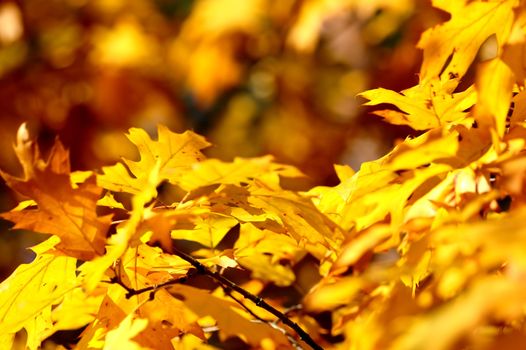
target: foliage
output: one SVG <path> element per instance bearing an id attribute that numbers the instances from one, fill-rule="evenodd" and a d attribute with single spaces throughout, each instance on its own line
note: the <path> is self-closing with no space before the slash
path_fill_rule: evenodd
<path id="1" fill-rule="evenodd" d="M 24 126 L 19 129 L 15 151 L 25 173 L 21 178 L 2 173 L 8 185 L 28 198 L 2 217 L 14 222 L 16 227 L 53 235 L 34 249 L 36 260 L 21 266 L 0 285 L 0 340 L 7 348 L 16 341 L 15 334 L 25 328 L 28 348 L 35 349 L 52 334 L 66 330 L 83 330 L 75 342 L 78 349 L 201 349 L 239 347 L 271 349 L 300 347 L 347 349 L 515 349 L 525 342 L 526 270 L 524 242 L 526 146 L 525 81 L 526 3 L 517 0 L 453 1 L 434 0 L 433 5 L 451 14 L 450 20 L 426 31 L 418 44 L 424 57 L 417 85 L 400 93 L 381 88 L 362 93 L 370 105 L 389 104 L 397 108 L 377 112 L 388 122 L 406 125 L 420 132 L 419 136 L 405 139 L 383 158 L 362 164 L 356 173 L 349 166 L 335 166 L 341 183 L 333 187 L 319 186 L 302 193 L 285 185 L 303 176 L 294 167 L 277 163 L 270 157 L 239 158 L 229 163 L 204 157 L 202 150 L 210 145 L 204 138 L 192 132 L 177 134 L 160 125 L 156 141 L 141 129 L 131 129 L 127 137 L 138 147 L 139 161 L 126 160 L 97 172 L 70 172 L 68 153 L 58 140 L 45 161 Z"/>

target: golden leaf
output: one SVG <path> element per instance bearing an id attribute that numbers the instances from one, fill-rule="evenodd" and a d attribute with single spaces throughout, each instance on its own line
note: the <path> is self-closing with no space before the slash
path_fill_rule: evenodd
<path id="1" fill-rule="evenodd" d="M 478 78 L 476 82 L 476 88 L 478 92 L 479 101 L 475 109 L 475 117 L 479 125 L 491 127 L 496 131 L 498 136 L 502 138 L 505 134 L 507 114 L 511 103 L 513 86 L 515 81 L 513 73 L 509 67 L 499 58 L 494 59 L 480 64 Z"/>
<path id="2" fill-rule="evenodd" d="M 236 158 L 231 162 L 225 162 L 215 159 L 208 159 L 202 162 L 194 163 L 189 171 L 185 173 L 175 181 L 183 190 L 190 191 L 202 187 L 218 184 L 225 184 L 240 185 L 244 183 L 252 182 L 255 178 L 270 185 L 274 184 L 279 185 L 280 176 L 295 177 L 303 176 L 300 172 L 291 166 L 278 164 L 274 163 L 272 155 L 263 157 L 248 159 L 240 158 Z"/>
<path id="3" fill-rule="evenodd" d="M 201 217 L 194 220 L 195 226 L 191 229 L 177 229 L 171 231 L 171 238 L 176 239 L 183 239 L 199 243 L 208 248 L 215 248 L 225 236 L 238 222 L 236 219 L 229 216 L 216 214 L 212 214 L 205 217 Z"/>
<path id="4" fill-rule="evenodd" d="M 299 248 L 295 240 L 288 236 L 267 230 L 260 230 L 251 223 L 241 224 L 240 232 L 240 236 L 234 247 L 236 261 L 244 267 L 252 271 L 252 277 L 273 282 L 278 286 L 287 286 L 291 284 L 295 281 L 295 275 L 291 267 L 305 255 L 305 251 Z"/>
<path id="5" fill-rule="evenodd" d="M 185 306 L 201 317 L 212 316 L 217 323 L 222 339 L 225 339 L 230 336 L 236 336 L 240 337 L 246 342 L 252 346 L 261 346 L 264 339 L 270 339 L 276 347 L 289 344 L 288 340 L 282 333 L 267 325 L 260 323 L 252 322 L 233 310 L 239 306 L 231 301 L 228 301 L 212 295 L 200 289 L 184 285 L 176 285 L 170 289 L 170 292 L 184 302 Z"/>
<path id="6" fill-rule="evenodd" d="M 152 192 L 164 180 L 172 181 L 190 169 L 193 163 L 203 160 L 204 156 L 200 150 L 210 145 L 204 138 L 189 131 L 180 134 L 174 133 L 164 126 L 158 126 L 158 141 L 153 141 L 144 130 L 136 128 L 129 129 L 128 139 L 138 147 L 140 157 L 139 161 L 123 160 L 128 169 L 121 163 L 108 167 L 103 167 L 103 174 L 97 176 L 97 181 L 100 186 L 111 191 L 139 194 L 145 191 L 145 186 L 149 188 L 153 187 Z M 156 192 L 150 195 L 155 196 Z"/>
<path id="7" fill-rule="evenodd" d="M 76 259 L 69 257 L 46 254 L 42 254 L 29 264 L 22 264 L 5 280 L 0 285 L 0 334 L 15 333 L 25 327 L 28 333 L 27 346 L 31 349 L 37 349 L 43 339 L 52 334 L 53 325 L 51 318 L 52 307 L 60 302 L 63 297 L 77 285 L 77 280 L 75 275 Z"/>
<path id="8" fill-rule="evenodd" d="M 452 77 L 459 78 L 463 76 L 476 56 L 479 49 L 482 45 L 491 35 L 495 35 L 499 45 L 504 45 L 510 33 L 514 18 L 513 9 L 518 5 L 519 1 L 515 0 L 472 1 L 467 3 L 463 1 L 453 2 L 445 0 L 434 0 L 433 5 L 451 13 L 451 19 L 445 23 L 434 27 L 424 32 L 417 46 L 425 51 L 420 73 L 421 84 L 425 85 L 430 81 L 440 76 L 441 80 L 446 80 Z"/>
<path id="9" fill-rule="evenodd" d="M 138 350 L 149 349 L 140 345 L 131 339 L 147 328 L 148 320 L 134 316 L 133 314 L 129 314 L 118 326 L 118 327 L 109 331 L 106 336 L 106 340 L 104 345 L 103 350 Z"/>
<path id="10" fill-rule="evenodd" d="M 426 86 L 420 85 L 404 90 L 401 94 L 387 89 L 380 88 L 367 91 L 360 94 L 363 97 L 369 100 L 365 105 L 376 105 L 386 103 L 394 105 L 402 112 L 390 110 L 375 111 L 373 113 L 382 117 L 389 123 L 397 125 L 407 125 L 416 130 L 425 130 L 445 125 L 449 123 L 460 122 L 467 116 L 466 110 L 476 102 L 477 95 L 472 87 L 460 92 L 453 93 L 458 81 L 450 81 L 443 84 L 437 80 L 433 80 Z"/>

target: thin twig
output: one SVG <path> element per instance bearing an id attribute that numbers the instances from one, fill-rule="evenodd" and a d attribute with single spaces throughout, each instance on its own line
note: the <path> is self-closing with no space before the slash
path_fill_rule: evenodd
<path id="1" fill-rule="evenodd" d="M 253 311 L 249 308 L 239 299 L 234 296 L 231 291 L 228 287 L 222 286 L 226 294 L 242 307 L 259 322 L 264 323 L 275 329 L 279 331 L 286 336 L 289 341 L 296 350 L 303 350 L 301 346 L 294 338 L 294 337 L 276 323 L 272 321 L 268 321 L 259 316 Z"/>
<path id="2" fill-rule="evenodd" d="M 112 278 L 111 282 L 116 283 L 123 287 L 127 292 L 125 296 L 128 299 L 136 295 L 142 294 L 150 291 L 155 293 L 158 290 L 165 287 L 176 284 L 184 283 L 191 277 L 196 274 L 196 271 L 190 271 L 185 275 L 177 278 L 171 279 L 159 284 L 146 287 L 139 289 L 135 289 L 128 286 L 117 276 Z"/>
<path id="3" fill-rule="evenodd" d="M 281 322 L 289 327 L 308 345 L 315 350 L 323 350 L 323 348 L 319 345 L 296 323 L 289 318 L 284 314 L 269 304 L 263 299 L 249 292 L 223 276 L 219 273 L 211 270 L 194 258 L 178 249 L 174 249 L 174 254 L 180 257 L 191 264 L 197 270 L 191 271 L 182 277 L 171 279 L 160 284 L 154 285 L 139 289 L 134 289 L 126 285 L 120 278 L 119 274 L 112 278 L 110 282 L 119 284 L 127 291 L 126 298 L 130 298 L 135 295 L 151 292 L 150 299 L 153 299 L 153 296 L 156 291 L 167 286 L 186 282 L 191 275 L 200 274 L 209 276 L 221 285 L 226 291 L 233 290 L 237 292 L 247 299 L 251 301 L 257 306 L 269 312 L 278 318 Z M 246 310 L 256 318 L 261 320 L 257 315 L 250 310 L 242 303 L 238 301 Z M 267 321 L 263 321 L 274 328 L 278 327 L 275 322 L 272 324 Z M 236 302 L 238 300 L 229 293 L 230 295 Z M 294 340 L 293 345 L 296 345 Z"/>
<path id="4" fill-rule="evenodd" d="M 200 273 L 209 276 L 221 284 L 237 292 L 247 299 L 251 300 L 255 305 L 266 310 L 281 320 L 282 323 L 293 329 L 300 338 L 314 350 L 323 350 L 323 348 L 314 341 L 300 326 L 278 310 L 269 304 L 262 298 L 252 294 L 246 290 L 240 287 L 217 272 L 211 270 L 189 255 L 177 249 L 174 249 L 174 254 L 180 257 L 191 264 Z"/>

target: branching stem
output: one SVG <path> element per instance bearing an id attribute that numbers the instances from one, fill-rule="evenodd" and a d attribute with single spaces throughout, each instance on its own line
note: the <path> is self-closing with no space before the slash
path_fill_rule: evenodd
<path id="1" fill-rule="evenodd" d="M 116 283 L 120 285 L 127 291 L 126 298 L 145 293 L 150 292 L 152 293 L 150 297 L 153 298 L 153 293 L 162 288 L 172 285 L 186 282 L 192 275 L 199 274 L 205 275 L 210 277 L 220 284 L 229 294 L 231 289 L 237 292 L 245 298 L 251 301 L 257 306 L 267 311 L 275 316 L 284 324 L 291 328 L 300 338 L 304 343 L 308 345 L 314 350 L 323 350 L 323 348 L 314 341 L 298 324 L 294 322 L 285 314 L 281 312 L 269 304 L 263 299 L 249 292 L 223 276 L 219 273 L 210 269 L 191 256 L 175 248 L 173 253 L 191 264 L 195 269 L 195 271 L 190 271 L 187 275 L 172 279 L 159 284 L 139 289 L 134 289 L 128 286 L 117 275 L 111 281 L 111 283 Z M 234 299 L 249 311 L 249 309 L 243 304 L 235 298 Z M 297 344 L 293 343 L 296 348 Z"/>
<path id="2" fill-rule="evenodd" d="M 209 269 L 194 258 L 187 254 L 177 249 L 174 249 L 174 254 L 180 257 L 191 264 L 199 273 L 209 276 L 221 284 L 237 292 L 247 299 L 253 302 L 256 306 L 261 307 L 275 316 L 284 324 L 291 328 L 300 338 L 302 340 L 314 350 L 323 350 L 323 348 L 314 341 L 300 326 L 278 310 L 269 304 L 263 299 L 255 295 L 240 287 L 217 272 Z"/>

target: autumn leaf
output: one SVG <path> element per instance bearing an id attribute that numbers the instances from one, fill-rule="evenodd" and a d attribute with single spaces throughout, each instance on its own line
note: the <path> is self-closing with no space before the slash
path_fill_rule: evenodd
<path id="1" fill-rule="evenodd" d="M 194 220 L 194 226 L 190 229 L 179 228 L 171 231 L 170 237 L 174 239 L 183 239 L 199 243 L 208 248 L 215 248 L 221 241 L 229 231 L 231 229 L 239 223 L 234 217 L 215 214 L 211 214 L 204 217 L 199 217 Z"/>
<path id="2" fill-rule="evenodd" d="M 52 308 L 60 302 L 64 296 L 75 288 L 78 283 L 75 275 L 76 259 L 70 257 L 52 254 L 38 254 L 34 261 L 28 264 L 22 264 L 5 280 L 0 285 L 0 334 L 13 334 L 25 327 L 28 334 L 27 343 L 28 348 L 33 349 L 39 348 L 41 342 L 48 336 L 52 334 L 53 324 L 51 317 Z"/>
<path id="3" fill-rule="evenodd" d="M 136 128 L 129 129 L 128 139 L 139 149 L 140 161 L 123 160 L 126 167 L 121 163 L 108 167 L 103 167 L 103 174 L 97 176 L 97 183 L 104 188 L 116 192 L 125 192 L 135 194 L 142 193 L 146 188 L 155 187 L 165 180 L 172 181 L 190 169 L 193 163 L 203 160 L 204 156 L 200 150 L 210 145 L 203 137 L 188 131 L 182 134 L 174 133 L 164 126 L 158 126 L 158 141 L 153 141 L 144 130 Z M 154 169 L 158 169 L 157 175 Z"/>
<path id="4" fill-rule="evenodd" d="M 252 271 L 252 277 L 273 282 L 278 286 L 287 286 L 291 284 L 295 281 L 295 275 L 292 269 L 293 265 L 299 261 L 304 257 L 305 251 L 297 246 L 296 241 L 290 237 L 285 235 L 276 233 L 269 230 L 261 230 L 252 224 L 248 223 L 241 225 L 240 232 L 240 236 L 234 247 L 236 260 L 240 265 Z"/>
<path id="5" fill-rule="evenodd" d="M 104 296 L 100 294 L 90 295 L 82 288 L 76 288 L 64 295 L 62 302 L 52 309 L 51 318 L 53 322 L 53 333 L 60 330 L 73 330 L 78 329 L 92 322 L 95 318 L 102 302 Z"/>
<path id="6" fill-rule="evenodd" d="M 146 328 L 148 324 L 148 320 L 134 317 L 134 314 L 129 314 L 119 325 L 118 327 L 108 332 L 103 349 L 106 350 L 116 350 L 120 349 L 139 350 L 146 349 L 131 339 Z"/>
<path id="7" fill-rule="evenodd" d="M 386 121 L 392 124 L 399 125 L 407 125 L 416 130 L 425 130 L 442 126 L 449 123 L 460 122 L 467 116 L 466 110 L 472 106 L 476 101 L 477 95 L 473 88 L 471 87 L 461 92 L 454 92 L 458 80 L 443 83 L 437 80 L 432 80 L 427 86 L 419 85 L 405 90 L 400 93 L 381 88 L 370 90 L 359 94 L 363 97 L 369 100 L 365 105 L 391 104 L 397 107 L 401 111 L 389 110 L 374 111 L 373 113 L 382 117 Z"/>
<path id="8" fill-rule="evenodd" d="M 288 165 L 275 164 L 272 157 L 266 156 L 267 157 L 254 158 L 250 159 L 236 158 L 231 162 L 225 162 L 215 159 L 208 159 L 202 162 L 194 163 L 189 171 L 185 173 L 178 179 L 174 182 L 187 191 L 194 190 L 200 187 L 221 184 L 228 185 L 226 184 L 238 185 L 251 182 L 255 179 L 262 181 L 270 185 L 274 184 L 279 185 L 280 176 L 291 177 L 298 177 L 302 176 L 301 172 L 293 167 Z"/>
<path id="9" fill-rule="evenodd" d="M 193 287 L 182 285 L 177 285 L 170 289 L 171 293 L 183 301 L 188 308 L 201 317 L 210 316 L 217 322 L 222 339 L 234 336 L 240 337 L 246 342 L 252 346 L 261 346 L 265 339 L 271 340 L 275 346 L 288 345 L 286 337 L 280 332 L 270 326 L 248 320 L 235 311 L 236 306 L 232 305 L 230 302 Z"/>
<path id="10" fill-rule="evenodd" d="M 19 178 L 2 173 L 7 185 L 25 197 L 4 217 L 15 222 L 15 226 L 53 235 L 50 239 L 33 249 L 37 256 L 33 262 L 21 265 L 0 286 L 0 346 L 36 349 L 51 343 L 45 339 L 59 330 L 83 331 L 71 346 L 80 349 L 202 349 L 243 347 L 249 349 L 429 349 L 436 350 L 521 348 L 524 338 L 526 256 L 524 252 L 526 205 L 526 102 L 523 90 L 526 9 L 519 0 L 461 1 L 434 0 L 432 5 L 452 16 L 424 33 L 418 43 L 424 54 L 418 85 L 399 92 L 378 88 L 361 93 L 369 105 L 389 104 L 396 109 L 375 112 L 391 124 L 408 126 L 414 130 L 382 157 L 362 163 L 355 171 L 345 164 L 333 167 L 340 183 L 297 191 L 302 174 L 292 166 L 277 163 L 273 157 L 218 159 L 206 159 L 202 152 L 209 144 L 203 137 L 188 131 L 178 135 L 159 125 L 157 141 L 143 129 L 131 128 L 128 137 L 138 149 L 139 158 L 104 167 L 96 179 L 91 171 L 70 172 L 69 155 L 58 141 L 45 161 L 24 127 L 19 130 L 15 151 L 25 173 Z M 278 3 L 203 0 L 195 3 L 180 29 L 181 35 L 169 42 L 171 61 L 187 68 L 181 78 L 187 81 L 199 107 L 209 106 L 245 73 L 239 53 L 257 56 L 259 51 L 274 52 L 276 43 L 272 37 L 250 41 L 262 25 L 259 16 L 265 12 L 280 18 L 297 5 Z M 392 3 L 376 0 L 361 4 L 308 1 L 297 6 L 297 14 L 285 32 L 288 46 L 304 53 L 319 52 L 325 60 L 327 48 L 376 43 L 388 44 L 411 33 L 392 26 L 413 11 L 413 0 Z M 284 105 L 281 109 L 309 115 L 302 101 L 287 102 L 291 90 L 310 86 L 279 77 L 280 64 L 264 64 L 246 72 L 250 78 L 249 91 L 232 91 L 241 102 L 224 105 L 227 118 L 232 112 L 246 123 L 265 98 L 260 90 L 272 91 Z M 131 20 L 119 20 L 116 31 L 141 39 L 138 50 L 122 46 L 132 56 L 100 59 L 106 64 L 134 67 L 151 38 Z M 285 144 L 299 143 L 287 153 L 301 152 L 308 162 L 312 152 L 303 148 L 302 137 L 291 137 Z M 334 40 L 332 22 L 346 28 L 345 34 Z M 220 18 L 215 13 L 234 4 L 242 6 Z M 367 32 L 363 42 L 354 38 L 357 26 Z M 346 87 L 358 74 L 348 73 L 340 80 Z M 97 216 L 97 209 L 115 215 L 110 229 L 110 218 Z M 337 14 L 342 9 L 350 10 L 352 21 Z M 27 344 L 20 344 L 20 331 L 27 333 Z M 323 129 L 311 133 L 324 140 Z M 318 109 L 317 99 L 307 106 Z M 273 130 L 285 135 L 289 129 Z M 384 26 L 379 19 L 392 19 Z"/>
<path id="11" fill-rule="evenodd" d="M 408 330 L 392 344 L 391 349 L 409 349 L 423 347 L 433 350 L 441 350 L 450 349 L 466 333 L 487 321 L 488 316 L 495 312 L 499 314 L 498 310 L 505 311 L 501 314 L 506 318 L 506 310 L 510 310 L 508 305 L 524 304 L 524 284 L 513 281 L 501 276 L 490 276 L 482 278 L 466 291 L 465 295 L 453 302 L 445 305 L 434 312 L 420 318 L 414 318 L 411 323 L 407 324 Z M 434 338 L 434 342 L 429 342 L 430 337 Z M 486 298 L 489 294 L 493 298 Z"/>
<path id="12" fill-rule="evenodd" d="M 482 63 L 479 68 L 481 71 L 476 86 L 479 96 L 479 102 L 476 107 L 475 112 L 476 118 L 481 126 L 485 126 L 492 127 L 496 132 L 498 136 L 502 138 L 505 132 L 507 115 L 511 102 L 514 83 L 514 75 L 508 66 L 501 59 L 498 58 Z"/>
<path id="13" fill-rule="evenodd" d="M 250 194 L 248 198 L 249 203 L 254 207 L 263 209 L 269 215 L 269 219 L 273 220 L 282 225 L 287 229 L 287 234 L 296 240 L 300 246 L 304 246 L 309 252 L 322 261 L 331 248 L 336 246 L 338 242 L 342 237 L 342 233 L 338 226 L 319 212 L 309 199 L 297 195 L 293 192 L 289 191 L 274 191 L 264 187 L 254 187 L 249 190 Z"/>
<path id="14" fill-rule="evenodd" d="M 35 201 L 37 208 L 27 208 L 23 210 L 14 210 L 0 215 L 5 219 L 15 222 L 14 229 L 27 229 L 40 233 L 53 234 L 59 237 L 61 241 L 57 248 L 69 255 L 82 260 L 89 260 L 104 253 L 105 238 L 110 222 L 110 216 L 98 217 L 96 210 L 97 202 L 101 194 L 101 189 L 95 185 L 95 178 L 92 176 L 75 188 L 71 185 L 68 153 L 59 141 L 55 143 L 46 162 L 40 159 L 38 147 L 27 138 L 24 124 L 20 129 L 15 148 L 18 157 L 24 169 L 24 178 L 17 178 L 3 172 L 1 174 L 9 186 L 19 193 Z"/>
<path id="15" fill-rule="evenodd" d="M 469 2 L 463 1 L 453 2 L 445 0 L 434 0 L 433 5 L 452 14 L 451 19 L 446 22 L 424 32 L 417 46 L 425 51 L 420 73 L 420 80 L 422 85 L 426 85 L 430 81 L 438 77 L 443 81 L 451 78 L 464 76 L 482 44 L 492 35 L 496 35 L 497 43 L 502 46 L 507 40 L 514 20 L 513 9 L 520 3 L 515 0 L 477 1 Z"/>

